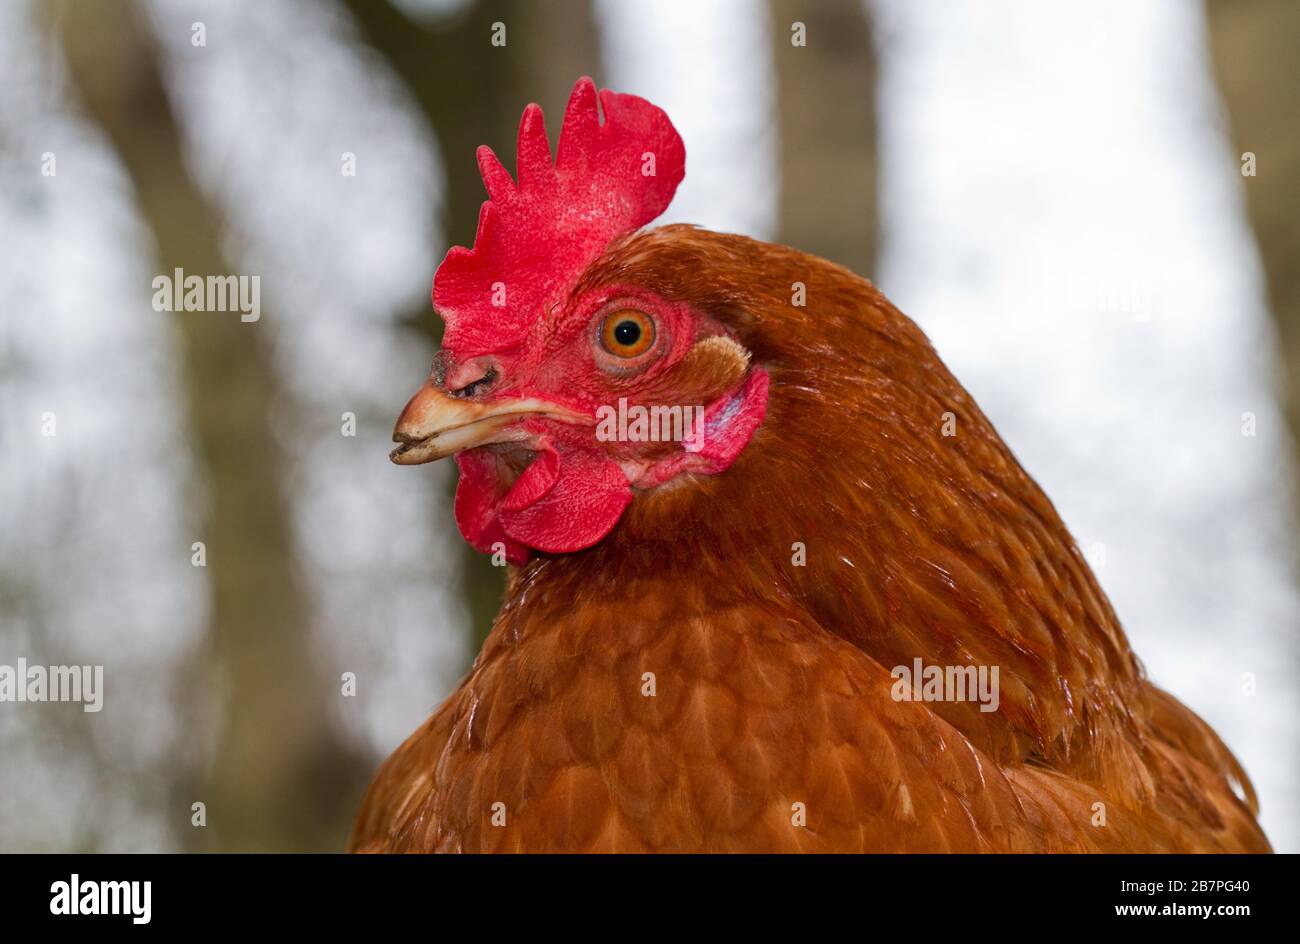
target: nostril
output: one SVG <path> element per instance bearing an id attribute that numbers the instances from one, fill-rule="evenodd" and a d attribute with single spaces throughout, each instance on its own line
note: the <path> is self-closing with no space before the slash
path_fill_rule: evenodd
<path id="1" fill-rule="evenodd" d="M 453 387 L 448 383 L 447 388 L 450 395 L 457 398 L 470 398 L 481 392 L 485 391 L 496 379 L 496 371 L 490 370 L 478 379 L 465 384 L 459 387 Z"/>
<path id="2" fill-rule="evenodd" d="M 469 397 L 481 392 L 486 392 L 497 379 L 497 372 L 495 368 L 489 368 L 482 378 L 467 385 L 456 393 L 457 396 Z"/>
<path id="3" fill-rule="evenodd" d="M 461 398 L 472 397 L 487 390 L 500 375 L 494 359 L 486 357 L 472 359 L 446 369 L 443 379 L 443 387 L 450 395 Z"/>

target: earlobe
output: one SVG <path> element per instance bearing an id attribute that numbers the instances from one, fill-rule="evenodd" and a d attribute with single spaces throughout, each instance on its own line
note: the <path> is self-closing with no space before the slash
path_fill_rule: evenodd
<path id="1" fill-rule="evenodd" d="M 726 471 L 750 443 L 766 416 L 770 381 L 769 374 L 761 367 L 753 367 L 742 385 L 728 396 L 719 397 L 704 411 L 703 434 L 689 448 L 674 454 L 645 469 L 632 484 L 644 489 L 658 486 L 683 473 L 714 475 Z"/>
<path id="2" fill-rule="evenodd" d="M 676 403 L 708 405 L 742 385 L 750 368 L 750 352 L 731 337 L 716 335 L 697 342 L 680 361 L 664 372 L 642 391 L 642 397 L 648 400 L 671 398 Z"/>

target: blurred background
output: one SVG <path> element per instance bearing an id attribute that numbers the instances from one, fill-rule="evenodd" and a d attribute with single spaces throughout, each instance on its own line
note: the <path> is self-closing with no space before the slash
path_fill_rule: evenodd
<path id="1" fill-rule="evenodd" d="M 104 710 L 91 715 L 76 704 L 0 704 L 0 851 L 340 850 L 373 770 L 465 673 L 495 610 L 503 575 L 463 545 L 451 519 L 451 467 L 395 468 L 386 460 L 393 419 L 426 372 L 441 328 L 429 305 L 430 278 L 448 245 L 471 243 L 482 192 L 472 152 L 486 142 L 510 165 L 522 106 L 541 102 L 553 133 L 579 74 L 665 107 L 688 146 L 687 178 L 666 218 L 788 243 L 854 267 L 918 321 L 1058 507 L 1099 575 L 1151 676 L 1209 720 L 1243 761 L 1261 795 L 1265 828 L 1278 850 L 1300 851 L 1296 434 L 1300 427 L 1300 5 L 1289 0 L 1096 2 L 719 0 L 700 2 L 389 0 L 5 2 L 0 5 L 0 663 L 104 665 Z M 151 280 L 178 267 L 191 274 L 260 275 L 262 316 L 153 310 Z"/>

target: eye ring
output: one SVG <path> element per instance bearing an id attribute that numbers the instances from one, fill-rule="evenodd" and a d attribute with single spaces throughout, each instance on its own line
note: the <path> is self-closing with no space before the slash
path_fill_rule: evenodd
<path id="1" fill-rule="evenodd" d="M 609 353 L 621 359 L 633 359 L 645 353 L 653 347 L 656 336 L 656 329 L 654 321 L 650 316 L 640 311 L 628 308 L 612 312 L 603 319 L 599 331 L 599 337 L 602 347 Z"/>

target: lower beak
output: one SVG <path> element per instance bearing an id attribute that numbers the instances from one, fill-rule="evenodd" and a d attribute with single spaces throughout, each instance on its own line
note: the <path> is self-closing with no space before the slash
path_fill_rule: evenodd
<path id="1" fill-rule="evenodd" d="M 451 397 L 427 382 L 410 400 L 399 417 L 393 435 L 394 441 L 401 444 L 389 454 L 394 464 L 413 465 L 433 461 L 467 449 L 498 442 L 516 441 L 526 437 L 521 431 L 507 428 L 526 415 L 542 415 L 565 422 L 586 424 L 592 422 L 581 414 L 547 401 L 535 398 L 505 399 L 483 402 Z"/>

